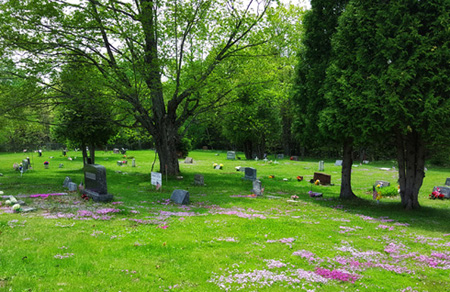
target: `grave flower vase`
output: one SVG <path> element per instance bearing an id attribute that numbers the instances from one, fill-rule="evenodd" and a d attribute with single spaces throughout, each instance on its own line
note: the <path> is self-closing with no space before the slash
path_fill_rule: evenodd
<path id="1" fill-rule="evenodd" d="M 44 165 L 45 169 L 48 169 L 49 167 L 49 165 Z"/>

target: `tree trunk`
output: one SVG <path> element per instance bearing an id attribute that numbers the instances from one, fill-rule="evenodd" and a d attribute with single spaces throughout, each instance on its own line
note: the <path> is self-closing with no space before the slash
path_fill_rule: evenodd
<path id="1" fill-rule="evenodd" d="M 95 164 L 95 145 L 91 144 L 89 147 L 90 160 L 90 164 Z"/>
<path id="2" fill-rule="evenodd" d="M 87 165 L 87 155 L 86 146 L 83 142 L 81 145 L 83 160 L 83 167 Z"/>
<path id="3" fill-rule="evenodd" d="M 247 140 L 245 141 L 244 142 L 244 151 L 245 157 L 248 161 L 249 160 L 253 159 L 252 155 L 253 153 L 253 144 L 251 140 Z"/>
<path id="4" fill-rule="evenodd" d="M 176 147 L 178 138 L 178 130 L 175 126 L 170 123 L 164 123 L 160 128 L 158 133 L 154 135 L 155 141 L 155 146 L 158 153 L 160 164 L 160 172 L 164 175 L 178 175 L 180 172 L 177 151 Z"/>
<path id="5" fill-rule="evenodd" d="M 353 193 L 351 185 L 351 175 L 353 159 L 352 158 L 353 147 L 353 143 L 352 139 L 345 139 L 343 146 L 343 154 L 342 171 L 341 182 L 340 199 L 351 199 L 356 198 L 356 195 Z"/>
<path id="6" fill-rule="evenodd" d="M 410 131 L 405 135 L 397 133 L 397 154 L 401 203 L 406 210 L 419 209 L 420 205 L 418 201 L 418 197 L 419 191 L 422 185 L 425 174 L 424 172 L 425 156 L 425 145 L 419 134 L 415 131 Z"/>

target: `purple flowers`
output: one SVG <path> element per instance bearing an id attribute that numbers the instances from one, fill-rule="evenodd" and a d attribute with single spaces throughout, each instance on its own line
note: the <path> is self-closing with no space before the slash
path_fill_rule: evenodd
<path id="1" fill-rule="evenodd" d="M 100 214 L 105 215 L 111 213 L 117 213 L 122 211 L 120 209 L 108 208 L 104 208 L 106 209 L 101 209 L 96 211 L 97 214 Z"/>
<path id="2" fill-rule="evenodd" d="M 318 267 L 315 271 L 316 273 L 317 274 L 325 278 L 330 279 L 337 280 L 345 282 L 349 282 L 353 283 L 357 280 L 358 280 L 360 276 L 356 274 L 351 274 L 344 271 L 334 270 L 330 270 L 323 268 Z"/>

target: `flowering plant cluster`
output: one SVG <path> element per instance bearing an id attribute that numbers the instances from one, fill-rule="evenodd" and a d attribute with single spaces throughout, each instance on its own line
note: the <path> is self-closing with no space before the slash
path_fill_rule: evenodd
<path id="1" fill-rule="evenodd" d="M 21 210 L 21 206 L 18 202 L 16 198 L 12 196 L 10 196 L 10 199 L 5 201 L 5 204 L 13 207 L 10 208 L 15 212 L 20 212 Z"/>
<path id="2" fill-rule="evenodd" d="M 439 188 L 437 187 L 436 186 L 436 190 L 433 191 L 429 196 L 429 198 L 434 200 L 435 199 L 443 199 L 445 198 L 444 194 L 441 193 Z"/>
<path id="3" fill-rule="evenodd" d="M 214 169 L 223 169 L 223 164 L 220 164 L 220 165 L 216 163 L 214 163 L 213 166 Z"/>
<path id="4" fill-rule="evenodd" d="M 291 198 L 292 200 L 296 200 L 300 198 L 296 195 L 292 195 Z"/>
<path id="5" fill-rule="evenodd" d="M 270 180 L 271 179 L 275 178 L 275 176 L 273 175 L 269 175 Z"/>
<path id="6" fill-rule="evenodd" d="M 303 176 L 297 176 L 297 179 L 299 182 L 303 180 Z"/>
<path id="7" fill-rule="evenodd" d="M 50 162 L 46 161 L 45 160 L 44 165 L 48 165 L 49 163 Z"/>
<path id="8" fill-rule="evenodd" d="M 82 194 L 81 198 L 87 201 L 89 201 L 90 198 L 88 198 L 90 197 L 85 194 Z"/>

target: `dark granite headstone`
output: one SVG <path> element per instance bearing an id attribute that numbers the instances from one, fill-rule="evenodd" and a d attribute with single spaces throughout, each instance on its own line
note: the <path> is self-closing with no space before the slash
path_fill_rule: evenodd
<path id="1" fill-rule="evenodd" d="M 236 155 L 234 151 L 228 151 L 227 154 L 227 159 L 234 159 L 232 160 L 236 159 Z"/>
<path id="2" fill-rule="evenodd" d="M 445 184 L 446 186 L 450 186 L 450 178 L 447 178 Z"/>
<path id="3" fill-rule="evenodd" d="M 374 186 L 380 185 L 380 187 L 386 187 L 390 186 L 390 183 L 386 181 L 383 181 L 380 180 L 376 181 L 374 185 L 376 185 Z"/>
<path id="4" fill-rule="evenodd" d="M 195 174 L 194 179 L 194 183 L 195 185 L 199 185 L 203 186 L 204 184 L 204 176 L 200 174 Z"/>
<path id="5" fill-rule="evenodd" d="M 439 188 L 439 192 L 444 195 L 445 198 L 450 199 L 450 187 L 443 186 L 433 187 L 433 192 L 437 190 L 437 188 Z"/>
<path id="6" fill-rule="evenodd" d="M 175 190 L 174 190 L 172 194 L 171 199 L 174 203 L 184 205 L 189 204 L 189 192 L 184 190 L 177 189 Z"/>
<path id="7" fill-rule="evenodd" d="M 256 180 L 257 170 L 254 168 L 249 167 L 245 168 L 245 175 L 244 179 L 249 180 Z"/>
<path id="8" fill-rule="evenodd" d="M 106 170 L 104 166 L 96 164 L 89 164 L 84 167 L 85 188 L 83 193 L 90 197 L 95 201 L 109 201 L 113 199 L 112 195 L 107 193 Z"/>
<path id="9" fill-rule="evenodd" d="M 260 180 L 257 179 L 253 181 L 253 188 L 252 190 L 253 194 L 258 195 L 256 196 L 261 196 L 263 195 L 262 184 Z"/>
<path id="10" fill-rule="evenodd" d="M 322 173 L 315 172 L 314 175 L 313 181 L 319 180 L 321 185 L 327 185 L 331 184 L 331 175 L 326 174 Z"/>

